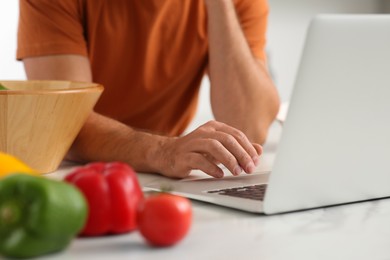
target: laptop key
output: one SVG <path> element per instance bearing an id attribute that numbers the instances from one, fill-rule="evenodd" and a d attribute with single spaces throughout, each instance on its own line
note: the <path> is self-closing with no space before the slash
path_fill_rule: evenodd
<path id="1" fill-rule="evenodd" d="M 256 185 L 246 186 L 231 188 L 216 190 L 206 191 L 209 193 L 213 193 L 221 195 L 231 196 L 236 197 L 248 199 L 263 201 L 267 185 L 265 184 L 259 184 L 261 185 Z"/>

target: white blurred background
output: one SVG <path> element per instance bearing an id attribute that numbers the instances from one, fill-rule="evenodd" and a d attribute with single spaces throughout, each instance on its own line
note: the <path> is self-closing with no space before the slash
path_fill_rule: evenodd
<path id="1" fill-rule="evenodd" d="M 390 0 L 269 0 L 270 8 L 270 12 L 268 32 L 268 43 L 267 48 L 269 55 L 269 64 L 273 73 L 275 82 L 279 91 L 282 101 L 288 101 L 292 88 L 304 41 L 305 33 L 310 20 L 315 14 L 322 13 L 387 13 L 390 9 Z M 0 79 L 25 79 L 22 63 L 15 61 L 17 24 L 18 16 L 18 1 L 14 0 L 1 0 L 0 5 L 1 14 L 0 17 Z M 197 126 L 213 118 L 209 103 L 209 83 L 206 77 L 202 85 L 199 105 L 197 115 L 188 130 L 194 129 Z"/>

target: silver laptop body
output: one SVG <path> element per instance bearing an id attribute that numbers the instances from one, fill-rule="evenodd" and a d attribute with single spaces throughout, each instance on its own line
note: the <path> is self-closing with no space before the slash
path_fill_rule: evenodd
<path id="1" fill-rule="evenodd" d="M 170 186 L 174 193 L 198 200 L 252 212 L 270 214 L 294 211 L 366 200 L 390 196 L 390 15 L 319 15 L 313 19 L 309 27 L 292 97 L 275 159 L 265 150 L 263 161 L 266 165 L 261 165 L 255 174 L 234 177 L 228 172 L 222 180 L 210 178 L 196 170 L 191 178 L 182 180 L 172 180 L 162 177 L 141 174 L 140 182 L 145 188 L 159 189 L 163 186 Z M 219 191 L 224 189 L 254 185 L 267 184 L 263 201 L 239 197 Z M 272 173 L 267 173 L 271 166 L 267 162 L 273 162 Z"/>

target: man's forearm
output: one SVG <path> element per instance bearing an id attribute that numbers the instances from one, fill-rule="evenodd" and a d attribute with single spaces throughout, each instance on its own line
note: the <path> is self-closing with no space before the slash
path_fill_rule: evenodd
<path id="1" fill-rule="evenodd" d="M 91 161 L 122 161 L 128 163 L 141 172 L 159 172 L 160 168 L 157 160 L 154 159 L 159 151 L 160 143 L 168 137 L 153 135 L 148 133 L 134 130 L 128 126 L 109 118 L 103 116 L 96 113 L 92 113 L 81 130 L 70 151 L 69 158 L 73 160 L 86 162 Z"/>
<path id="2" fill-rule="evenodd" d="M 162 145 L 169 140 L 173 138 L 136 130 L 120 122 L 97 113 L 93 112 L 89 117 L 80 131 L 69 152 L 66 158 L 75 161 L 83 163 L 94 161 L 119 161 L 127 163 L 133 167 L 138 172 L 165 173 L 168 164 L 162 151 Z"/>
<path id="3" fill-rule="evenodd" d="M 269 125 L 274 119 L 278 110 L 279 101 L 277 92 L 266 70 L 265 65 L 254 57 L 245 38 L 236 14 L 235 7 L 232 0 L 205 0 L 208 12 L 209 58 L 209 72 L 211 83 L 211 99 L 213 112 L 216 119 L 229 124 L 243 131 L 252 141 L 263 142 L 265 138 Z"/>

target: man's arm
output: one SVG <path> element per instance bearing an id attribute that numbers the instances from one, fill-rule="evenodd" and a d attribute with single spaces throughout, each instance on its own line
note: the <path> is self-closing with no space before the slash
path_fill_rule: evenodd
<path id="1" fill-rule="evenodd" d="M 205 0 L 208 12 L 209 58 L 209 74 L 211 82 L 211 104 L 214 115 L 217 120 L 228 124 L 241 130 L 248 136 L 251 141 L 261 143 L 265 141 L 269 126 L 275 118 L 279 108 L 279 100 L 277 92 L 267 72 L 266 66 L 264 62 L 255 58 L 252 53 L 241 28 L 236 12 L 233 0 Z"/>
<path id="2" fill-rule="evenodd" d="M 93 112 L 89 117 L 72 146 L 69 155 L 73 160 L 84 161 L 121 161 L 129 163 L 138 172 L 154 172 L 173 177 L 186 177 L 192 169 L 199 169 L 214 177 L 222 177 L 223 173 L 215 162 L 219 162 L 225 165 L 235 176 L 243 170 L 249 173 L 254 170 L 254 164 L 257 164 L 258 157 L 261 153 L 261 146 L 250 142 L 243 133 L 227 125 L 217 122 L 209 122 L 187 135 L 179 138 L 161 136 L 134 130 L 130 127 L 114 120 Z M 50 56 L 28 58 L 24 59 L 25 70 L 29 79 L 69 80 L 91 82 L 92 76 L 89 62 L 86 57 L 75 55 L 56 55 Z"/>

